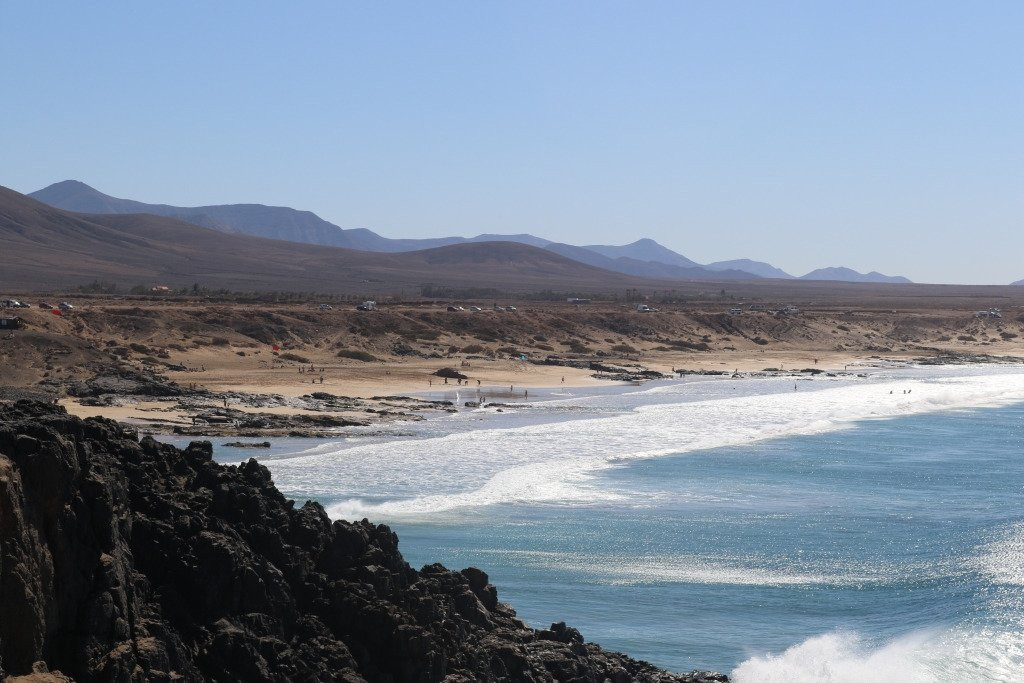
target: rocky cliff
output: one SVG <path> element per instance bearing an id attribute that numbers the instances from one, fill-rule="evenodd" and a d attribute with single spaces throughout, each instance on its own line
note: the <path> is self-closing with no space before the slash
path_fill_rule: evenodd
<path id="1" fill-rule="evenodd" d="M 183 450 L 143 438 L 109 420 L 72 418 L 53 405 L 23 401 L 0 406 L 0 680 L 149 681 L 541 681 L 724 681 L 724 676 L 696 672 L 679 676 L 584 642 L 578 631 L 559 623 L 540 631 L 526 627 L 498 597 L 485 572 L 471 568 L 456 573 L 436 564 L 415 571 L 402 559 L 395 534 L 386 526 L 363 522 L 330 521 L 321 506 L 311 501 L 299 507 L 276 491 L 267 469 L 252 460 L 238 467 L 215 464 L 209 443 L 195 443 Z"/>

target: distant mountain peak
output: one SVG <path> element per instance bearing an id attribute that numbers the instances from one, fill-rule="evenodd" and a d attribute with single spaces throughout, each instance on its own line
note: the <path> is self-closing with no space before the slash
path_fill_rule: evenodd
<path id="1" fill-rule="evenodd" d="M 864 274 L 844 266 L 833 266 L 835 267 L 819 268 L 798 278 L 804 280 L 813 280 L 880 283 L 899 284 L 912 283 L 908 278 L 901 276 L 888 276 L 875 271 Z"/>
<path id="2" fill-rule="evenodd" d="M 613 259 L 624 257 L 640 261 L 661 263 L 684 268 L 700 268 L 699 264 L 649 238 L 641 238 L 631 243 L 623 245 L 586 245 L 584 248 Z"/>
<path id="3" fill-rule="evenodd" d="M 704 267 L 715 271 L 736 270 L 747 272 L 765 278 L 792 279 L 794 276 L 768 263 L 745 258 L 722 261 L 719 261 L 708 264 Z"/>
<path id="4" fill-rule="evenodd" d="M 87 184 L 81 181 L 73 179 L 67 179 L 53 184 L 43 189 L 67 189 L 65 188 L 82 189 L 92 191 L 98 191 Z"/>

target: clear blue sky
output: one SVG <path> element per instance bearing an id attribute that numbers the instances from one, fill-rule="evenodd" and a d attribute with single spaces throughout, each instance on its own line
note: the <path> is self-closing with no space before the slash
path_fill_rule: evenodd
<path id="1" fill-rule="evenodd" d="M 1024 2 L 474 2 L 66 2 L 0 0 L 0 183 L 25 193 L 73 177 L 115 196 L 183 205 L 256 202 L 306 208 L 344 227 L 368 227 L 392 238 L 522 231 L 569 243 L 623 243 L 647 235 L 700 262 L 740 257 L 764 259 L 797 274 L 828 264 L 906 275 L 917 281 L 1003 283 L 1024 277 Z"/>

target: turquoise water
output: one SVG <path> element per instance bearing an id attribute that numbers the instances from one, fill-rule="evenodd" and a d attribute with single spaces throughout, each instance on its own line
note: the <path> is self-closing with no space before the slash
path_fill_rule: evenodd
<path id="1" fill-rule="evenodd" d="M 1014 652 L 973 652 L 977 662 L 1013 654 L 1010 669 L 991 662 L 993 676 L 1024 681 L 1021 623 L 1024 466 L 1024 407 L 1014 407 L 876 421 L 838 434 L 799 437 L 636 462 L 603 476 L 608 487 L 628 493 L 629 503 L 586 506 L 495 507 L 458 524 L 396 523 L 405 556 L 414 564 L 438 560 L 455 567 L 472 564 L 486 567 L 502 593 L 528 622 L 540 625 L 564 618 L 598 642 L 675 670 L 703 666 L 730 671 L 753 656 L 778 652 L 822 634 L 845 632 L 850 657 L 920 631 L 964 628 L 979 634 L 987 629 L 1010 634 Z M 939 655 L 931 663 L 941 668 L 952 664 Z M 1004 647 L 1010 638 L 992 638 L 991 645 Z M 854 633 L 864 640 L 853 650 Z"/>
<path id="2" fill-rule="evenodd" d="M 730 672 L 740 681 L 1024 680 L 1024 376 L 1017 371 L 911 370 L 878 371 L 869 378 L 823 380 L 797 385 L 791 380 L 673 383 L 629 393 L 559 398 L 507 416 L 475 410 L 423 426 L 419 435 L 328 443 L 284 439 L 264 459 L 287 495 L 317 498 L 338 516 L 366 516 L 392 524 L 411 565 L 440 561 L 452 567 L 481 566 L 526 621 L 538 627 L 565 619 L 591 640 L 670 669 L 710 668 Z"/>

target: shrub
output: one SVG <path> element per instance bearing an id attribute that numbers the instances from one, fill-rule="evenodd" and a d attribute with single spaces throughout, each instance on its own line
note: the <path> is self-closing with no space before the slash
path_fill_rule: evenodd
<path id="1" fill-rule="evenodd" d="M 305 364 L 306 363 L 310 363 L 309 359 L 301 355 L 294 353 L 290 352 L 287 352 L 279 354 L 279 359 L 284 360 L 291 361 Z"/>
<path id="2" fill-rule="evenodd" d="M 469 344 L 461 349 L 462 352 L 468 354 L 478 354 L 484 352 L 484 347 L 479 344 Z"/>
<path id="3" fill-rule="evenodd" d="M 692 342 L 685 340 L 677 340 L 668 342 L 668 345 L 674 350 L 710 351 L 710 347 L 707 342 L 707 337 L 705 341 L 697 342 Z"/>
<path id="4" fill-rule="evenodd" d="M 755 336 L 752 340 L 755 344 L 762 345 L 768 345 L 769 341 L 759 336 Z"/>
<path id="5" fill-rule="evenodd" d="M 629 354 L 634 354 L 638 352 L 637 349 L 627 344 L 618 344 L 611 347 L 611 350 L 618 353 Z"/>
<path id="6" fill-rule="evenodd" d="M 960 341 L 967 342 L 974 342 L 978 340 L 975 337 L 970 335 L 960 335 L 956 338 Z"/>
<path id="7" fill-rule="evenodd" d="M 589 354 L 593 353 L 593 349 L 590 348 L 580 342 L 576 340 L 571 340 L 573 341 L 568 342 L 569 349 L 572 353 L 579 354 Z"/>
<path id="8" fill-rule="evenodd" d="M 1014 333 L 1006 331 L 1004 331 L 999 334 L 1003 340 L 1008 340 L 1013 339 L 1018 337 L 1018 335 Z"/>
<path id="9" fill-rule="evenodd" d="M 343 349 L 337 352 L 337 357 L 346 358 L 363 362 L 375 362 L 379 360 L 378 358 L 367 352 L 360 350 Z"/>
<path id="10" fill-rule="evenodd" d="M 436 376 L 445 378 L 460 379 L 467 379 L 467 376 L 459 372 L 453 368 L 449 368 L 445 367 L 438 370 L 433 373 Z"/>

